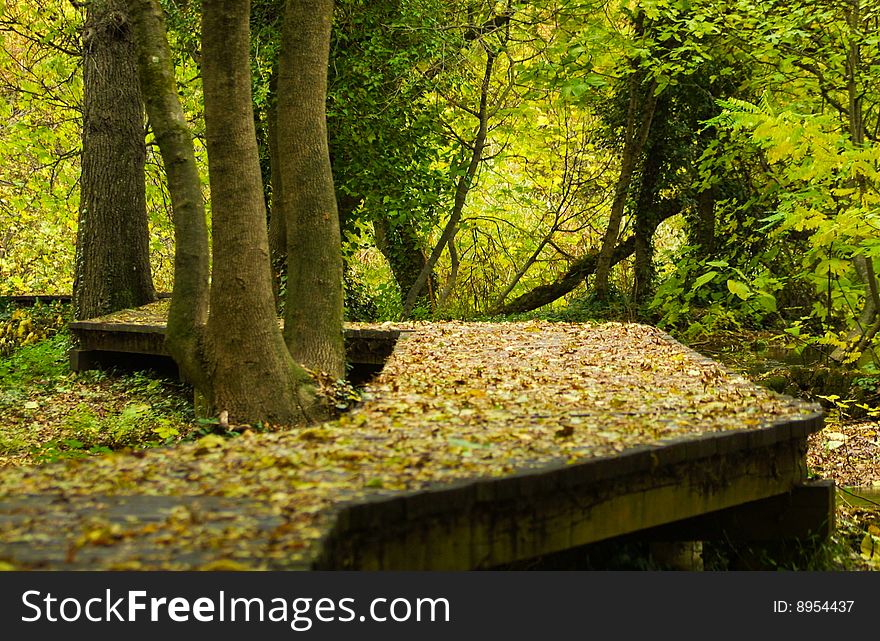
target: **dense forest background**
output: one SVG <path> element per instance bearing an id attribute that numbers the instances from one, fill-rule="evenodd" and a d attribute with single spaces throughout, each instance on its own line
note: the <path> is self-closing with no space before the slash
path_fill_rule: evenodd
<path id="1" fill-rule="evenodd" d="M 528 312 L 541 307 L 645 319 L 685 331 L 690 338 L 722 329 L 774 328 L 798 343 L 818 345 L 837 360 L 869 365 L 878 326 L 877 235 L 878 3 L 862 0 L 794 2 L 647 0 L 640 2 L 342 0 L 336 3 L 331 48 L 328 112 L 331 155 L 344 242 L 347 317 L 356 320 L 467 317 Z M 8 0 L 2 14 L 0 169 L 0 294 L 69 293 L 74 280 L 83 110 L 82 39 L 86 3 Z M 252 10 L 252 81 L 269 217 L 272 210 L 270 146 L 280 14 L 274 2 L 260 1 Z M 206 198 L 207 186 L 197 2 L 165 2 L 182 104 L 194 133 Z M 156 290 L 171 291 L 173 251 L 170 203 L 159 154 L 148 124 L 145 168 L 152 271 Z"/>

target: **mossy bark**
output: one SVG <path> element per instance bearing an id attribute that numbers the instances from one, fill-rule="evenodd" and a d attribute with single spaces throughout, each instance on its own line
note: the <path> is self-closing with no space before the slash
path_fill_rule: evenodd
<path id="1" fill-rule="evenodd" d="M 172 206 L 175 239 L 174 286 L 167 323 L 166 342 L 170 352 L 188 380 L 205 392 L 208 386 L 202 351 L 201 338 L 208 312 L 209 252 L 204 200 L 191 135 L 179 101 L 163 12 L 156 0 L 133 0 L 129 4 L 135 36 L 138 44 L 138 63 L 142 92 L 152 128 L 160 149 L 168 182 Z"/>
<path id="2" fill-rule="evenodd" d="M 175 209 L 176 257 L 176 283 L 168 329 L 170 350 L 206 400 L 207 412 L 216 415 L 227 411 L 230 422 L 296 424 L 323 417 L 307 372 L 290 358 L 277 322 L 271 284 L 266 217 L 252 107 L 249 55 L 249 0 L 204 0 L 202 4 L 202 36 L 206 131 L 212 200 L 213 262 L 209 295 L 207 231 L 191 140 L 180 109 L 161 13 L 157 0 L 140 0 L 130 3 L 136 8 L 142 83 L 150 98 L 147 103 L 166 166 Z"/>
<path id="3" fill-rule="evenodd" d="M 206 135 L 212 203 L 212 226 L 214 249 L 209 313 L 205 340 L 211 387 L 210 402 L 216 411 L 228 411 L 231 418 L 268 421 L 275 423 L 298 423 L 308 418 L 308 374 L 294 362 L 287 350 L 276 317 L 272 289 L 265 207 L 252 109 L 249 18 L 250 0 L 204 0 L 202 4 L 202 34 Z"/>
<path id="4" fill-rule="evenodd" d="M 343 313 L 343 271 L 338 211 L 332 176 L 326 124 L 326 99 L 330 36 L 334 4 L 332 0 L 288 0 L 285 11 L 279 67 L 277 129 L 281 196 L 280 202 L 286 226 L 288 264 L 284 338 L 293 359 L 311 369 L 342 378 L 345 372 L 345 355 L 342 331 Z"/>
<path id="5" fill-rule="evenodd" d="M 412 221 L 393 226 L 385 219 L 373 221 L 375 244 L 386 259 L 404 298 L 415 284 L 427 261 L 425 253 L 420 245 L 419 235 Z M 423 290 L 415 305 L 429 307 L 433 301 L 433 295 L 437 288 L 436 277 L 432 270 L 427 283 L 427 291 Z"/>

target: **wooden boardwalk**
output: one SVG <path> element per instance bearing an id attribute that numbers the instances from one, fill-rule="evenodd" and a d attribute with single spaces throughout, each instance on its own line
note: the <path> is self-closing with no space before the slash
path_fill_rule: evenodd
<path id="1" fill-rule="evenodd" d="M 169 301 L 165 299 L 135 310 L 127 310 L 101 318 L 70 323 L 69 328 L 77 343 L 70 353 L 70 365 L 73 372 L 116 367 L 126 369 L 155 369 L 177 375 L 178 369 L 164 345 L 167 312 Z M 350 381 L 358 384 L 378 373 L 390 355 L 400 335 L 410 330 L 387 324 L 348 324 L 344 329 L 344 334 Z"/>
<path id="2" fill-rule="evenodd" d="M 401 336 L 381 374 L 368 387 L 368 401 L 336 422 L 228 440 L 210 437 L 178 447 L 33 468 L 8 469 L 0 473 L 0 562 L 21 569 L 471 569 L 495 567 L 650 528 L 674 528 L 677 537 L 784 538 L 827 534 L 833 525 L 833 487 L 806 488 L 806 437 L 823 426 L 819 408 L 759 388 L 688 349 L 656 329 L 638 325 L 583 325 L 536 323 L 487 324 L 441 323 L 415 326 Z M 360 332 L 382 332 L 390 328 L 358 328 Z"/>

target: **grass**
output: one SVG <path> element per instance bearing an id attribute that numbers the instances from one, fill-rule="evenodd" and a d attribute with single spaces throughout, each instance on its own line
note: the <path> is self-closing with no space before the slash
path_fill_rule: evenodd
<path id="1" fill-rule="evenodd" d="M 67 361 L 70 338 L 66 332 L 58 331 L 48 337 L 26 343 L 0 359 L 0 466 L 37 464 L 128 449 L 140 449 L 170 444 L 203 435 L 206 427 L 193 419 L 191 390 L 179 382 L 140 372 L 118 376 L 100 372 L 70 373 Z"/>

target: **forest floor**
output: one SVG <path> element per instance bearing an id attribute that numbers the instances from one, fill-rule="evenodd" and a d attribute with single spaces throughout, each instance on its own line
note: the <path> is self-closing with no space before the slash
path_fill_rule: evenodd
<path id="1" fill-rule="evenodd" d="M 718 336 L 692 346 L 757 383 L 791 395 L 823 403 L 826 409 L 826 428 L 808 438 L 807 466 L 813 478 L 834 480 L 837 486 L 837 530 L 834 543 L 840 547 L 840 553 L 849 556 L 854 569 L 880 570 L 880 424 L 877 409 L 880 404 L 880 381 L 870 377 L 847 377 L 826 366 L 814 355 L 794 354 L 773 346 L 774 335 L 766 332 L 757 332 Z"/>
<path id="2" fill-rule="evenodd" d="M 195 420 L 191 412 L 190 393 L 185 386 L 144 373 L 114 376 L 98 372 L 70 374 L 65 357 L 70 338 L 49 324 L 31 338 L 0 355 L 0 467 L 36 469 L 46 462 L 85 458 L 112 451 L 129 452 L 192 441 L 198 458 L 221 446 L 216 438 L 240 435 L 236 430 L 220 433 L 216 423 Z M 831 410 L 827 428 L 809 438 L 808 466 L 813 476 L 835 480 L 843 489 L 838 493 L 838 530 L 834 543 L 837 547 L 835 565 L 855 569 L 878 569 L 880 565 L 880 486 L 880 430 L 875 420 L 851 417 L 841 400 Z M 708 350 L 731 369 L 745 374 L 762 384 L 768 372 L 755 373 L 753 357 L 743 359 L 743 350 Z M 451 442 L 468 459 L 481 457 L 486 450 L 468 435 L 456 435 Z M 320 444 L 326 440 L 319 429 L 297 437 L 299 443 Z M 381 489 L 384 480 L 379 477 L 365 479 L 365 485 Z M 561 436 L 552 429 L 549 442 L 557 448 Z M 157 460 L 162 459 L 175 450 L 166 450 Z M 478 395 L 471 399 L 478 405 Z"/>

